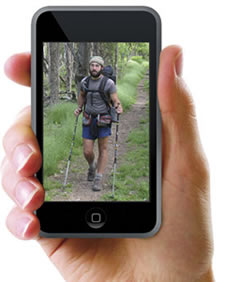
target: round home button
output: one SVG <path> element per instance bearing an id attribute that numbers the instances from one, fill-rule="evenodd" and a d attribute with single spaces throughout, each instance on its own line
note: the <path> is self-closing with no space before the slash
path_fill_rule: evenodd
<path id="1" fill-rule="evenodd" d="M 88 210 L 86 214 L 85 219 L 88 225 L 92 228 L 97 229 L 102 227 L 105 223 L 107 218 L 105 212 L 100 208 L 93 208 L 89 210 Z"/>

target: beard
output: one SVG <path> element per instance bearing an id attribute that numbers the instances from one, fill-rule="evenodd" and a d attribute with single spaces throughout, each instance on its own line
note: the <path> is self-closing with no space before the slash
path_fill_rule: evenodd
<path id="1" fill-rule="evenodd" d="M 102 72 L 102 70 L 98 71 L 100 72 L 95 71 L 91 71 L 89 68 L 89 71 L 92 77 L 96 78 L 100 76 Z"/>

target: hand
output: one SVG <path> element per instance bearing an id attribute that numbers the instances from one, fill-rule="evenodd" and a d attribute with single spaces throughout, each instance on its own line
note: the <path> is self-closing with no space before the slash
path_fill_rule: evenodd
<path id="1" fill-rule="evenodd" d="M 123 109 L 120 103 L 116 108 L 116 112 L 119 114 L 121 114 L 123 111 Z"/>
<path id="2" fill-rule="evenodd" d="M 74 111 L 74 115 L 77 116 L 79 116 L 82 111 L 82 109 L 80 107 L 78 108 Z"/>
<path id="3" fill-rule="evenodd" d="M 200 142 L 193 100 L 181 76 L 182 57 L 178 46 L 171 46 L 161 51 L 158 83 L 158 96 L 162 119 L 163 166 L 162 177 L 163 216 L 161 229 L 154 237 L 143 239 L 55 239 L 42 238 L 38 235 L 40 228 L 39 220 L 32 212 L 42 204 L 44 199 L 44 189 L 33 175 L 39 168 L 41 164 L 41 155 L 36 138 L 31 129 L 30 107 L 24 109 L 13 126 L 9 129 L 4 138 L 3 143 L 6 154 L 2 167 L 2 184 L 5 191 L 15 201 L 16 206 L 8 215 L 6 223 L 8 228 L 17 238 L 26 240 L 35 238 L 58 269 L 66 281 L 121 281 L 188 282 L 213 281 L 211 265 L 212 264 L 213 246 L 210 207 L 209 170 L 207 161 Z M 5 71 L 10 78 L 25 85 L 29 84 L 31 74 L 27 72 L 30 66 L 30 57 L 22 53 L 7 61 Z M 16 197 L 20 198 L 17 202 Z"/>

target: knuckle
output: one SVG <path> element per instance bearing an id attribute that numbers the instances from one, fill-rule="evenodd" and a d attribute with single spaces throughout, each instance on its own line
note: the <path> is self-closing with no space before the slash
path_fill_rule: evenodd
<path id="1" fill-rule="evenodd" d="M 8 129 L 3 138 L 3 145 L 5 149 L 6 150 L 8 146 L 10 140 L 11 142 L 12 138 L 14 141 L 17 140 L 18 140 L 18 138 L 20 134 L 20 133 L 25 134 L 26 134 L 26 131 L 24 130 L 24 126 L 13 124 L 15 125 L 13 125 Z"/>

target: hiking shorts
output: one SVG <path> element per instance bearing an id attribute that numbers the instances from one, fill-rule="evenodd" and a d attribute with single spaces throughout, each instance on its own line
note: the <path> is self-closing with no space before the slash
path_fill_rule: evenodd
<path id="1" fill-rule="evenodd" d="M 90 128 L 90 125 L 88 126 L 83 125 L 82 128 L 82 137 L 88 139 L 94 140 L 98 138 L 101 138 L 109 136 L 112 134 L 111 131 L 111 125 L 106 127 L 98 127 L 97 125 L 97 130 L 96 134 L 97 136 L 96 138 L 92 136 Z M 98 118 L 94 117 L 96 118 L 92 118 L 92 123 L 96 124 L 96 119 Z"/>

